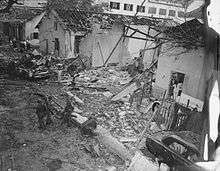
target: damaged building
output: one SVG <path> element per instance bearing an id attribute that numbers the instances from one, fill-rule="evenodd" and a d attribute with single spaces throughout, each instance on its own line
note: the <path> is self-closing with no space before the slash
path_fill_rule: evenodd
<path id="1" fill-rule="evenodd" d="M 38 37 L 39 35 L 38 29 L 35 28 L 35 27 L 44 15 L 43 9 L 33 9 L 22 7 L 18 8 L 15 8 L 13 12 L 12 11 L 8 14 L 1 13 L 0 18 L 0 32 L 2 37 L 2 41 L 7 42 L 8 42 L 14 38 L 17 40 L 21 41 L 28 40 L 31 44 L 36 45 L 38 45 L 39 41 Z"/>

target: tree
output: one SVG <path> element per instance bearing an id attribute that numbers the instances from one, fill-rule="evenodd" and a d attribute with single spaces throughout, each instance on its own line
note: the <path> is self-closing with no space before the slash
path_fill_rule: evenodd
<path id="1" fill-rule="evenodd" d="M 69 10 L 73 10 L 75 9 L 83 11 L 94 12 L 102 12 L 104 7 L 108 6 L 107 5 L 107 3 L 95 3 L 95 1 L 93 0 L 62 0 L 49 0 L 48 3 L 47 7 L 50 8 L 56 8 Z"/>
<path id="2" fill-rule="evenodd" d="M 0 0 L 0 13 L 8 13 L 14 4 L 20 4 L 22 4 L 18 2 L 20 1 L 16 0 Z"/>

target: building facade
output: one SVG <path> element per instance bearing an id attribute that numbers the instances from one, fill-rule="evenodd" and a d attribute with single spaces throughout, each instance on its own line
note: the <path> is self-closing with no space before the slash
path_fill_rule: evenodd
<path id="1" fill-rule="evenodd" d="M 185 21 L 184 17 L 185 9 L 181 3 L 181 1 L 175 1 L 175 3 L 171 1 L 165 0 L 146 0 L 142 7 L 141 5 L 143 1 L 144 0 L 108 0 L 107 2 L 109 3 L 110 9 L 108 12 L 111 13 L 125 15 L 129 15 L 134 16 L 135 14 L 138 16 L 145 16 L 159 18 L 164 18 L 173 19 L 177 22 L 181 23 Z"/>

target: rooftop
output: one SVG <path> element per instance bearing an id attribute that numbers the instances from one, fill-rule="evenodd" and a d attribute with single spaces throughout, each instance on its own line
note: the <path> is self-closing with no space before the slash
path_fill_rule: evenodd
<path id="1" fill-rule="evenodd" d="M 32 19 L 36 16 L 41 14 L 43 11 L 43 9 L 36 9 L 24 7 L 20 8 L 22 7 L 18 8 L 14 8 L 10 9 L 10 12 L 8 13 L 1 13 L 0 16 L 0 21 L 9 22 L 9 21 L 12 22 L 23 22 L 28 21 Z"/>

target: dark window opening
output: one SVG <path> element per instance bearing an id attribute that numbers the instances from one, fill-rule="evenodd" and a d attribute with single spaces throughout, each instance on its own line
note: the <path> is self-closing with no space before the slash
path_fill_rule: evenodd
<path id="1" fill-rule="evenodd" d="M 185 16 L 183 11 L 178 11 L 178 17 L 183 18 L 185 17 L 183 16 Z"/>
<path id="2" fill-rule="evenodd" d="M 75 36 L 75 38 L 74 49 L 75 53 L 79 53 L 80 51 L 80 43 L 83 36 Z"/>
<path id="3" fill-rule="evenodd" d="M 124 4 L 124 10 L 131 11 L 133 11 L 133 5 L 131 4 Z"/>
<path id="4" fill-rule="evenodd" d="M 159 15 L 166 15 L 166 9 L 159 9 Z"/>
<path id="5" fill-rule="evenodd" d="M 176 11 L 174 10 L 169 10 L 169 16 L 171 16 L 175 17 L 176 13 Z"/>
<path id="6" fill-rule="evenodd" d="M 149 7 L 148 12 L 150 14 L 156 14 L 156 8 L 154 7 Z"/>
<path id="7" fill-rule="evenodd" d="M 115 9 L 119 10 L 120 8 L 120 3 L 114 2 L 110 2 L 110 9 Z"/>
<path id="8" fill-rule="evenodd" d="M 33 35 L 33 39 L 39 39 L 39 34 L 36 32 L 34 32 Z"/>
<path id="9" fill-rule="evenodd" d="M 138 5 L 137 8 L 137 12 L 143 12 L 144 14 L 145 10 L 145 6 L 142 6 Z"/>
<path id="10" fill-rule="evenodd" d="M 55 38 L 55 54 L 59 56 L 60 55 L 59 52 L 60 48 L 59 39 L 57 38 Z"/>

